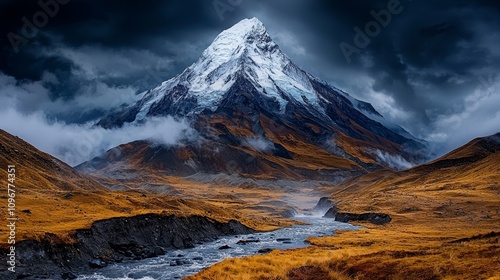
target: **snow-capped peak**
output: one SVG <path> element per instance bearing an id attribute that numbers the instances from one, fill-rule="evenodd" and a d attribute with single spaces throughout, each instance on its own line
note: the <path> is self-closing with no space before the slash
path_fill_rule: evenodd
<path id="1" fill-rule="evenodd" d="M 214 40 L 210 46 L 203 52 L 203 56 L 209 56 L 213 53 L 222 58 L 227 58 L 232 56 L 235 54 L 247 44 L 252 44 L 255 40 L 266 41 L 274 45 L 263 24 L 255 17 L 251 19 L 244 19 L 239 22 L 230 28 L 221 32 Z"/>
<path id="2" fill-rule="evenodd" d="M 187 88 L 187 95 L 177 97 L 174 103 L 179 102 L 187 98 L 196 99 L 197 106 L 192 111 L 193 113 L 206 109 L 215 110 L 227 91 L 242 74 L 251 82 L 259 92 L 273 99 L 280 104 L 280 111 L 284 112 L 285 107 L 289 100 L 294 100 L 317 112 L 322 111 L 317 94 L 313 88 L 308 74 L 291 62 L 289 58 L 281 52 L 278 46 L 271 38 L 263 24 L 256 18 L 242 20 L 230 28 L 223 31 L 218 35 L 197 61 L 177 76 L 165 82 L 145 95 L 141 102 L 143 105 L 136 119 L 142 119 L 147 113 L 150 107 L 157 103 L 177 85 L 181 85 Z M 283 93 L 288 96 L 283 98 Z"/>

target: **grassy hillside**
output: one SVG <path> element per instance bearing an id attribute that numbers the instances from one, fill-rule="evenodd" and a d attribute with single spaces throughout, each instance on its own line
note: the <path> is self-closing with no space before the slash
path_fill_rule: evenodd
<path id="1" fill-rule="evenodd" d="M 341 232 L 334 236 L 310 239 L 311 247 L 288 251 L 275 251 L 266 255 L 226 260 L 187 279 L 500 279 L 500 143 L 497 136 L 478 139 L 431 163 L 400 172 L 381 171 L 348 180 L 339 186 L 325 187 L 325 191 L 331 190 L 332 196 L 342 211 L 357 213 L 368 212 L 382 212 L 392 215 L 392 222 L 383 226 L 361 223 L 365 228 L 358 231 Z M 454 164 L 449 164 L 449 160 L 454 160 Z"/>
<path id="2" fill-rule="evenodd" d="M 148 213 L 173 214 L 180 216 L 199 215 L 210 217 L 220 221 L 236 219 L 255 229 L 268 230 L 291 224 L 293 222 L 269 214 L 268 209 L 256 207 L 251 200 L 243 201 L 230 196 L 206 197 L 203 193 L 214 193 L 207 189 L 209 185 L 192 182 L 175 178 L 148 179 L 148 183 L 164 185 L 166 181 L 182 190 L 198 190 L 197 192 L 181 196 L 189 199 L 182 199 L 176 196 L 154 191 L 149 191 L 143 188 L 139 191 L 131 187 L 115 191 L 111 191 L 92 177 L 78 172 L 64 163 L 38 150 L 21 139 L 0 129 L 0 177 L 4 182 L 3 192 L 0 196 L 2 214 L 7 217 L 7 165 L 15 165 L 16 169 L 16 215 L 19 219 L 16 224 L 16 241 L 27 239 L 39 239 L 47 233 L 54 233 L 63 237 L 75 229 L 88 228 L 95 221 L 114 217 L 131 216 Z M 0 243 L 7 243 L 7 227 L 0 227 Z M 139 181 L 134 184 L 146 184 Z"/>

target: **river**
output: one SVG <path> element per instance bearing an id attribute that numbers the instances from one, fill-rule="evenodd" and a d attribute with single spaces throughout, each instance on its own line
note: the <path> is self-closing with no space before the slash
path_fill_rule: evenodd
<path id="1" fill-rule="evenodd" d="M 289 249 L 306 247 L 310 244 L 305 242 L 305 238 L 331 235 L 337 230 L 354 230 L 360 228 L 349 224 L 337 222 L 332 219 L 309 216 L 303 216 L 294 218 L 308 223 L 308 225 L 298 225 L 269 232 L 235 236 L 225 236 L 215 241 L 199 244 L 194 248 L 168 251 L 166 255 L 154 258 L 113 264 L 98 270 L 94 274 L 80 275 L 77 280 L 105 280 L 109 279 L 122 280 L 128 279 L 157 280 L 180 279 L 189 275 L 195 274 L 201 270 L 227 258 L 247 256 L 259 254 L 259 250 L 274 249 Z"/>

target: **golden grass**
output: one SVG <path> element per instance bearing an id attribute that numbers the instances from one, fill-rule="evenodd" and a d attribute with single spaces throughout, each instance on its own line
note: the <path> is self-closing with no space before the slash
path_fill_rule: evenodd
<path id="1" fill-rule="evenodd" d="M 152 213 L 167 215 L 173 214 L 178 216 L 201 215 L 223 222 L 235 219 L 252 228 L 259 230 L 271 230 L 294 224 L 294 221 L 281 218 L 278 213 L 285 208 L 276 207 L 276 212 L 270 214 L 267 208 L 258 207 L 262 200 L 278 200 L 280 193 L 269 190 L 254 190 L 242 188 L 234 189 L 195 182 L 181 178 L 152 175 L 141 177 L 136 181 L 99 180 L 110 185 L 122 185 L 123 191 L 112 191 L 107 189 L 93 177 L 76 172 L 73 168 L 47 154 L 40 151 L 24 141 L 1 130 L 0 131 L 0 176 L 7 184 L 7 165 L 16 165 L 16 215 L 19 219 L 16 224 L 16 242 L 26 239 L 40 239 L 47 233 L 53 233 L 68 241 L 68 234 L 76 229 L 89 228 L 93 222 L 105 219 Z M 0 227 L 0 245 L 6 243 L 8 234 L 6 227 Z M 170 187 L 179 197 L 165 194 L 162 190 L 165 186 Z M 0 201 L 7 202 L 7 191 L 0 195 Z M 145 182 L 153 188 L 149 191 L 143 189 Z M 238 196 L 246 198 L 241 200 L 235 195 L 235 191 L 239 192 Z M 5 204 L 0 210 L 5 214 Z"/>
<path id="2" fill-rule="evenodd" d="M 302 249 L 277 251 L 264 255 L 226 260 L 188 278 L 189 280 L 208 279 L 392 279 L 500 279 L 500 273 L 500 165 L 500 154 L 496 153 L 466 167 L 454 167 L 421 172 L 417 169 L 399 173 L 389 172 L 378 172 L 347 181 L 340 186 L 344 189 L 337 191 L 332 186 L 331 191 L 343 212 L 383 212 L 391 215 L 394 221 L 384 226 L 361 223 L 365 228 L 357 231 L 342 231 L 333 236 L 308 239 L 312 246 Z M 323 189 L 328 192 L 330 186 Z M 484 235 L 491 232 L 495 234 Z"/>
<path id="3" fill-rule="evenodd" d="M 333 250 L 317 250 L 314 248 L 306 248 L 304 249 L 299 249 L 284 251 L 275 250 L 268 254 L 250 257 L 234 258 L 229 259 L 215 265 L 197 275 L 186 277 L 187 280 L 202 279 L 206 280 L 211 279 L 233 279 L 237 280 L 256 279 L 287 279 L 292 269 L 305 266 L 316 267 L 316 273 L 325 271 L 328 277 L 322 279 L 349 279 L 341 273 L 331 272 L 324 265 L 327 261 L 334 260 L 341 260 L 345 255 Z"/>
<path id="4" fill-rule="evenodd" d="M 70 232 L 76 229 L 89 228 L 94 221 L 117 217 L 132 216 L 149 213 L 168 215 L 173 214 L 177 216 L 202 215 L 223 222 L 235 219 L 252 228 L 265 231 L 277 229 L 277 228 L 294 224 L 291 220 L 284 219 L 256 207 L 244 201 L 234 199 L 233 197 L 204 199 L 199 198 L 183 199 L 171 196 L 133 191 L 100 191 L 94 192 L 76 191 L 72 192 L 62 191 L 21 190 L 17 195 L 17 209 L 16 213 L 19 218 L 16 231 L 16 240 L 20 241 L 24 239 L 39 239 L 47 233 L 54 233 L 65 239 Z M 4 228 L 0 228 L 0 238 L 3 242 L 7 240 L 8 233 Z M 2 200 L 8 197 L 0 196 Z"/>
<path id="5" fill-rule="evenodd" d="M 318 268 L 304 279 L 321 279 L 316 274 L 327 271 L 331 277 L 323 279 L 482 279 L 500 277 L 500 236 L 456 243 L 451 243 L 462 238 L 486 233 L 499 224 L 499 218 L 488 222 L 473 223 L 462 219 L 447 220 L 442 218 L 428 218 L 421 220 L 407 215 L 395 215 L 393 223 L 383 226 L 363 225 L 367 228 L 356 231 L 343 231 L 334 236 L 308 239 L 313 246 L 303 249 L 276 251 L 266 255 L 236 259 L 226 260 L 194 276 L 186 278 L 191 280 L 200 279 L 294 279 L 288 274 L 295 269 L 312 266 Z"/>
<path id="6" fill-rule="evenodd" d="M 152 186 L 150 191 L 141 189 L 142 182 L 123 182 L 108 180 L 107 183 L 123 185 L 124 191 L 111 191 L 101 187 L 90 191 L 76 187 L 65 190 L 58 189 L 51 187 L 43 188 L 45 181 L 38 181 L 35 187 L 25 185 L 26 179 L 30 180 L 31 176 L 30 172 L 24 171 L 18 178 L 16 182 L 17 187 L 16 200 L 16 215 L 21 219 L 17 222 L 16 241 L 27 239 L 40 239 L 47 233 L 55 233 L 63 239 L 67 239 L 68 233 L 80 228 L 89 228 L 93 222 L 114 217 L 123 217 L 151 213 L 166 215 L 173 214 L 177 216 L 199 215 L 208 217 L 223 222 L 235 219 L 252 228 L 264 231 L 274 230 L 281 227 L 293 225 L 295 221 L 284 219 L 279 215 L 287 208 L 275 206 L 271 208 L 261 206 L 267 201 L 281 200 L 282 193 L 272 190 L 237 187 L 226 187 L 218 185 L 198 182 L 176 177 L 168 177 L 153 175 L 143 178 Z M 5 227 L 0 229 L 0 244 L 5 243 L 9 234 Z M 166 185 L 178 195 L 163 195 L 161 189 Z M 0 200 L 7 201 L 6 193 L 0 196 Z M 5 178 L 4 171 L 0 170 L 0 176 Z M 190 197 L 182 200 L 178 197 Z M 155 193 L 156 185 L 159 193 Z"/>
<path id="7" fill-rule="evenodd" d="M 342 232 L 334 236 L 310 239 L 311 247 L 285 251 L 276 251 L 263 255 L 225 260 L 187 279 L 366 279 L 500 279 L 500 235 L 477 237 L 470 240 L 454 241 L 492 232 L 500 232 L 500 153 L 495 153 L 471 165 L 437 169 L 425 167 L 399 173 L 389 172 L 377 172 L 346 181 L 340 186 L 323 187 L 324 192 L 331 193 L 343 211 L 356 212 L 382 212 L 390 214 L 394 220 L 384 227 L 364 223 L 365 229 Z M 16 165 L 20 167 L 17 207 L 20 220 L 17 225 L 17 241 L 29 238 L 38 239 L 50 232 L 64 237 L 73 230 L 88 227 L 96 220 L 149 213 L 172 214 L 181 216 L 202 215 L 221 221 L 236 219 L 255 229 L 268 230 L 293 224 L 293 222 L 279 217 L 277 213 L 285 207 L 263 207 L 263 203 L 282 199 L 287 194 L 276 190 L 260 188 L 231 187 L 195 182 L 181 178 L 152 175 L 142 178 L 154 188 L 150 191 L 141 190 L 141 182 L 124 182 L 109 180 L 111 184 L 121 184 L 126 190 L 113 192 L 106 190 L 91 178 L 74 172 L 67 166 L 56 163 L 57 172 L 51 172 L 54 162 L 45 154 L 37 153 L 22 143 L 11 148 L 28 153 Z M 162 187 L 167 185 L 186 200 L 161 194 Z M 0 228 L 0 238 L 5 242 L 7 235 L 5 228 Z M 6 157 L 0 156 L 0 166 L 10 164 Z M 0 170 L 0 178 L 6 178 L 6 170 Z M 320 155 L 318 162 L 327 163 L 329 159 L 324 162 Z M 12 143 L 15 139 L 0 139 Z M 5 200 L 7 195 L 1 195 L 0 199 Z M 155 194 L 155 185 L 160 192 Z"/>

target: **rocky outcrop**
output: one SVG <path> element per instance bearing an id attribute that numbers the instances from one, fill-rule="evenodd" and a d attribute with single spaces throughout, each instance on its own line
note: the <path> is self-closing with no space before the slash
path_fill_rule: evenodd
<path id="1" fill-rule="evenodd" d="M 8 272 L 4 263 L 0 263 L 0 279 L 70 279 L 77 274 L 105 266 L 110 263 L 128 260 L 137 260 L 161 255 L 170 249 L 189 248 L 200 242 L 212 241 L 223 235 L 246 234 L 256 232 L 234 220 L 224 223 L 200 216 L 178 217 L 172 215 L 168 216 L 153 214 L 147 214 L 138 216 L 123 218 L 115 218 L 94 222 L 90 229 L 77 230 L 70 236 L 75 242 L 66 242 L 52 234 L 46 234 L 40 241 L 28 240 L 22 241 L 16 244 L 16 252 L 17 256 L 16 273 Z M 0 253 L 6 255 L 5 249 L 1 249 Z"/>
<path id="2" fill-rule="evenodd" d="M 322 197 L 318 202 L 314 208 L 311 210 L 314 212 L 323 212 L 323 213 L 327 212 L 330 208 L 334 207 L 334 204 L 331 198 L 327 197 Z"/>
<path id="3" fill-rule="evenodd" d="M 366 213 L 358 214 L 348 213 L 338 212 L 335 217 L 336 222 L 337 221 L 343 222 L 358 221 L 367 221 L 377 225 L 381 225 L 389 223 L 392 219 L 388 214 L 382 213 Z"/>
<path id="4" fill-rule="evenodd" d="M 282 217 L 287 218 L 291 218 L 295 217 L 298 213 L 298 211 L 293 207 L 287 207 L 286 210 L 283 211 L 279 213 Z"/>
<path id="5" fill-rule="evenodd" d="M 361 213 L 361 214 L 342 212 L 338 212 L 338 210 L 335 206 L 330 208 L 327 212 L 323 217 L 328 218 L 333 218 L 337 221 L 342 222 L 361 221 L 365 221 L 370 222 L 377 225 L 383 225 L 389 223 L 392 219 L 388 214 L 382 213 Z"/>
<path id="6" fill-rule="evenodd" d="M 323 218 L 335 218 L 337 213 L 338 213 L 338 209 L 339 210 L 336 206 L 332 206 L 332 207 L 328 209 L 328 211 L 324 214 Z"/>

